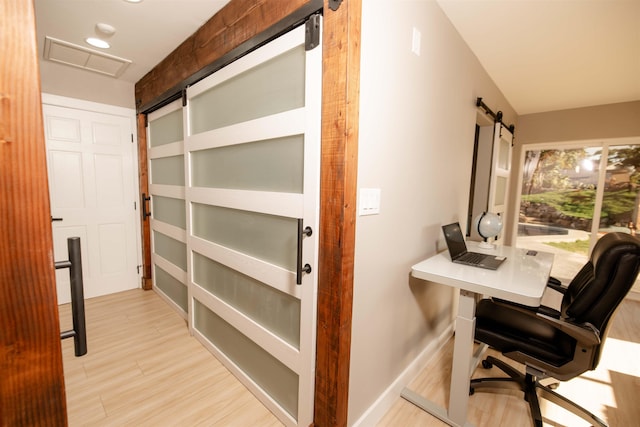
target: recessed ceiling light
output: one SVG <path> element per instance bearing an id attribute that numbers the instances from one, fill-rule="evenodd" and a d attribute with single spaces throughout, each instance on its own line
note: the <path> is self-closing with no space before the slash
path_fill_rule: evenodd
<path id="1" fill-rule="evenodd" d="M 110 44 L 107 42 L 103 40 L 96 38 L 90 37 L 85 40 L 85 41 L 92 46 L 105 49 L 110 48 Z"/>
<path id="2" fill-rule="evenodd" d="M 139 3 L 143 1 L 144 0 L 123 0 L 130 3 Z"/>

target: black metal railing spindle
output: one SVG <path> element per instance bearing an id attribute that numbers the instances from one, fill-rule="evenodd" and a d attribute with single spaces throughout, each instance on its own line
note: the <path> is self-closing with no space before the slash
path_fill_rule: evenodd
<path id="1" fill-rule="evenodd" d="M 75 357 L 84 356 L 87 352 L 87 346 L 83 283 L 81 254 L 80 237 L 71 237 L 67 239 L 69 260 L 65 261 L 55 262 L 55 269 L 69 268 L 70 276 L 71 298 L 72 317 L 73 329 L 67 331 L 61 332 L 61 339 L 74 337 Z"/>

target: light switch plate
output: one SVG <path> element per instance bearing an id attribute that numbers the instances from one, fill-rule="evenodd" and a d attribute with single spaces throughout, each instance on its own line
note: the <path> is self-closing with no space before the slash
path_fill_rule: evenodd
<path id="1" fill-rule="evenodd" d="M 380 212 L 380 207 L 381 189 L 377 188 L 361 188 L 359 192 L 359 216 L 379 214 Z"/>
<path id="2" fill-rule="evenodd" d="M 415 55 L 420 56 L 421 54 L 421 32 L 415 27 L 413 27 L 412 38 L 412 43 L 411 50 Z"/>

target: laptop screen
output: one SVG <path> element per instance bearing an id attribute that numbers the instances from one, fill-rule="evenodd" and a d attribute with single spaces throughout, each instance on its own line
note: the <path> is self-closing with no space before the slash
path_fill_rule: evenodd
<path id="1" fill-rule="evenodd" d="M 462 254 L 467 253 L 467 248 L 461 230 L 459 222 L 454 223 L 442 226 L 443 231 L 446 242 L 452 259 L 454 259 Z"/>

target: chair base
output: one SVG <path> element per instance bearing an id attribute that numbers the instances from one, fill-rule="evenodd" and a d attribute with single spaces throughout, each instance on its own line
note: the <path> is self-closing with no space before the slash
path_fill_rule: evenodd
<path id="1" fill-rule="evenodd" d="M 532 375 L 528 373 L 521 373 L 506 363 L 492 356 L 488 356 L 482 363 L 484 367 L 488 368 L 494 365 L 510 376 L 503 378 L 480 378 L 471 380 L 470 389 L 470 395 L 477 391 L 490 391 L 482 389 L 493 389 L 518 390 L 524 392 L 524 398 L 529 404 L 532 419 L 534 427 L 543 427 L 539 401 L 539 397 L 543 398 L 563 408 L 585 420 L 601 427 L 607 427 L 606 423 L 596 416 L 582 407 L 562 396 L 554 391 L 548 386 L 543 385 Z"/>

